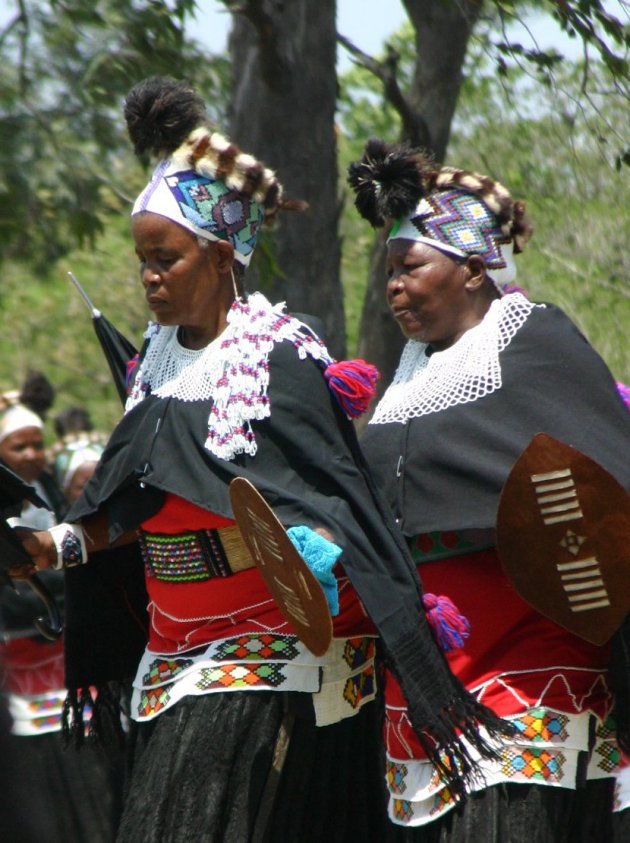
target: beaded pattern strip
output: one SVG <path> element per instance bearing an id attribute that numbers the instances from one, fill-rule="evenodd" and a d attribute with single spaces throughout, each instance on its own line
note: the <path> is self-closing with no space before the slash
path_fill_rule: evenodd
<path id="1" fill-rule="evenodd" d="M 205 651 L 168 656 L 145 652 L 135 679 L 131 705 L 132 717 L 137 720 L 151 719 L 173 705 L 184 696 L 247 690 L 284 691 L 299 692 L 311 694 L 317 726 L 329 725 L 357 713 L 363 705 L 374 699 L 376 692 L 376 677 L 374 665 L 374 640 L 358 638 L 346 640 L 334 639 L 325 656 L 315 657 L 295 636 L 270 633 L 246 633 L 212 642 Z"/>
<path id="2" fill-rule="evenodd" d="M 259 204 L 239 191 L 228 188 L 223 181 L 199 175 L 191 170 L 167 176 L 165 180 L 175 199 L 183 216 L 196 228 L 209 233 L 216 239 L 225 239 L 232 243 L 242 262 L 249 261 L 255 245 L 258 231 L 263 219 L 263 209 Z"/>
<path id="3" fill-rule="evenodd" d="M 610 719 L 600 724 L 588 711 L 577 715 L 570 715 L 543 708 L 532 708 L 515 717 L 507 718 L 516 726 L 517 736 L 513 742 L 503 744 L 499 749 L 499 758 L 493 761 L 483 760 L 479 762 L 479 777 L 471 789 L 478 792 L 490 786 L 506 782 L 534 783 L 540 785 L 576 788 L 578 779 L 578 757 L 589 751 L 590 722 L 596 721 L 595 742 L 586 774 L 588 780 L 613 776 L 619 767 L 620 757 Z M 386 780 L 389 793 L 389 815 L 396 824 L 418 826 L 426 824 L 457 805 L 452 793 L 444 786 L 434 766 L 427 759 L 394 759 L 388 756 L 386 763 Z"/>
<path id="4" fill-rule="evenodd" d="M 369 667 L 347 679 L 343 693 L 343 699 L 354 709 L 358 708 L 364 700 L 373 698 L 376 690 L 375 675 L 373 664 Z"/>
<path id="5" fill-rule="evenodd" d="M 204 581 L 217 576 L 225 577 L 232 574 L 215 531 L 205 530 L 196 532 L 173 535 L 160 535 L 140 532 L 139 541 L 143 557 L 149 576 L 163 582 L 193 582 Z"/>
<path id="6" fill-rule="evenodd" d="M 436 531 L 428 533 L 423 533 L 416 536 L 411 540 L 411 554 L 414 562 L 418 565 L 443 559 L 449 559 L 462 555 L 469 554 L 495 546 L 492 542 L 472 541 L 466 536 L 456 531 Z"/>
<path id="7" fill-rule="evenodd" d="M 431 194 L 421 200 L 410 219 L 408 225 L 416 229 L 418 233 L 438 243 L 443 243 L 462 254 L 478 254 L 484 257 L 486 264 L 489 268 L 501 268 L 507 265 L 501 249 L 501 244 L 510 243 L 511 237 L 504 235 L 496 217 L 478 197 L 454 188 Z M 396 225 L 390 235 L 390 239 L 403 236 L 404 232 L 396 231 Z"/>
<path id="8" fill-rule="evenodd" d="M 233 638 L 223 640 L 218 646 L 214 657 L 218 660 L 232 659 L 242 661 L 255 661 L 279 659 L 290 661 L 294 660 L 299 654 L 299 649 L 296 645 L 294 636 L 273 634 L 268 633 L 254 635 L 246 634 Z"/>

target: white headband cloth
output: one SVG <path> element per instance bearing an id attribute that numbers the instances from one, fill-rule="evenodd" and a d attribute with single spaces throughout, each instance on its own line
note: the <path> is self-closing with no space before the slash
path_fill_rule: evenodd
<path id="1" fill-rule="evenodd" d="M 34 428 L 43 429 L 43 420 L 35 413 L 22 404 L 17 404 L 12 406 L 1 415 L 0 420 L 0 443 L 10 435 L 25 428 Z"/>

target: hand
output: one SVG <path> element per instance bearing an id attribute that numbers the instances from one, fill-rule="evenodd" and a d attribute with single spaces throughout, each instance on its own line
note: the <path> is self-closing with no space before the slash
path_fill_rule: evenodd
<path id="1" fill-rule="evenodd" d="M 314 527 L 314 532 L 320 535 L 328 541 L 334 543 L 335 543 L 335 539 L 333 535 L 330 531 L 323 527 Z"/>
<path id="2" fill-rule="evenodd" d="M 55 565 L 57 560 L 57 551 L 51 534 L 47 531 L 38 532 L 22 527 L 15 527 L 14 531 L 28 554 L 32 557 L 32 565 L 21 565 L 10 568 L 8 572 L 11 577 L 17 579 L 25 579 L 40 570 L 45 570 Z"/>

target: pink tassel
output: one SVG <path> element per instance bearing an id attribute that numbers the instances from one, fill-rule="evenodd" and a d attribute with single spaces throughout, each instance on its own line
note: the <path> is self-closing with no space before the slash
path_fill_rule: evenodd
<path id="1" fill-rule="evenodd" d="M 461 614 L 453 602 L 447 597 L 443 595 L 437 596 L 427 592 L 423 597 L 423 603 L 428 621 L 442 651 L 446 653 L 463 647 L 465 639 L 469 636 L 470 624 L 466 617 Z"/>
<path id="2" fill-rule="evenodd" d="M 348 417 L 357 418 L 366 412 L 376 393 L 375 385 L 380 376 L 376 367 L 360 359 L 334 362 L 325 369 L 324 374 L 330 388 Z"/>

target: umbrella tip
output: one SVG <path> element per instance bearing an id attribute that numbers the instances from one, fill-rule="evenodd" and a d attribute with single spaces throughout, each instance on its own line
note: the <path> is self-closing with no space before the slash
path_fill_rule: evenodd
<path id="1" fill-rule="evenodd" d="M 75 275 L 71 271 L 67 271 L 67 274 L 73 284 L 83 299 L 86 305 L 91 312 L 93 318 L 99 318 L 102 314 L 93 305 L 89 297 L 83 289 Z"/>

